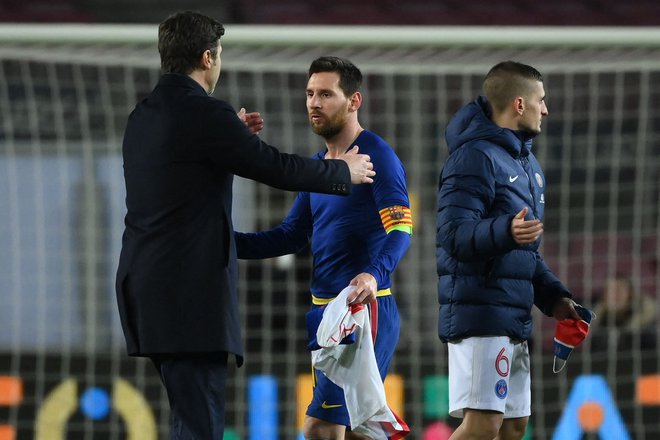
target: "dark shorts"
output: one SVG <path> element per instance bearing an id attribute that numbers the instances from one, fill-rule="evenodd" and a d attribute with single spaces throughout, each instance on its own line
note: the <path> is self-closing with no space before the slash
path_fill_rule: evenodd
<path id="1" fill-rule="evenodd" d="M 369 305 L 372 325 L 372 337 L 375 336 L 374 351 L 381 377 L 384 381 L 387 374 L 390 363 L 398 341 L 400 328 L 399 314 L 395 300 L 392 295 L 377 297 L 378 308 L 374 308 L 373 303 Z M 308 407 L 306 415 L 339 425 L 351 426 L 342 389 L 326 378 L 320 370 L 314 370 L 314 388 L 312 401 Z M 374 326 L 377 319 L 376 330 Z"/>

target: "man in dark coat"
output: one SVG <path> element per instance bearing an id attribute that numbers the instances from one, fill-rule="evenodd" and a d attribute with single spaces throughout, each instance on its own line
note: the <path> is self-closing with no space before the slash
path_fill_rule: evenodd
<path id="1" fill-rule="evenodd" d="M 221 439 L 223 435 L 225 388 L 228 354 L 235 354 L 240 366 L 243 354 L 237 299 L 237 265 L 232 220 L 232 183 L 234 174 L 286 190 L 348 195 L 352 184 L 371 183 L 374 173 L 368 156 L 358 154 L 356 148 L 336 160 L 320 161 L 283 153 L 261 141 L 255 133 L 263 126 L 258 114 L 238 114 L 227 102 L 210 97 L 220 76 L 223 26 L 215 20 L 195 12 L 180 12 L 166 19 L 159 27 L 159 49 L 163 75 L 150 95 L 139 103 L 129 117 L 124 137 L 123 150 L 127 212 L 116 284 L 118 304 L 129 355 L 152 358 L 167 391 L 171 410 L 171 439 Z"/>
<path id="2" fill-rule="evenodd" d="M 495 65 L 486 76 L 483 85 L 485 95 L 461 109 L 449 123 L 445 133 L 450 154 L 441 174 L 438 196 L 437 247 L 438 294 L 440 305 L 439 337 L 448 344 L 450 415 L 464 418 L 451 439 L 519 439 L 523 437 L 531 410 L 529 356 L 526 342 L 531 333 L 533 304 L 555 319 L 580 319 L 568 290 L 552 272 L 538 252 L 543 226 L 545 180 L 541 167 L 531 151 L 532 139 L 540 133 L 542 119 L 548 115 L 542 76 L 535 68 L 519 63 L 508 61 Z"/>

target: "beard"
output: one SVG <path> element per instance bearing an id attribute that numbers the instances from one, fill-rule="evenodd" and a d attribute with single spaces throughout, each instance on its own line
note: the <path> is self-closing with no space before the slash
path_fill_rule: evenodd
<path id="1" fill-rule="evenodd" d="M 339 112 L 330 118 L 316 122 L 312 120 L 310 114 L 309 120 L 312 130 L 316 134 L 326 139 L 329 139 L 334 137 L 342 131 L 346 123 L 346 114 Z"/>

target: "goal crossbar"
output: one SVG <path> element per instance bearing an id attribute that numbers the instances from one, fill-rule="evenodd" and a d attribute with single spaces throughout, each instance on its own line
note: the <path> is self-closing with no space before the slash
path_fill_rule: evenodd
<path id="1" fill-rule="evenodd" d="M 458 26 L 341 26 L 335 25 L 321 26 L 299 25 L 227 25 L 228 33 L 223 39 L 232 44 L 246 46 L 298 46 L 311 47 L 330 43 L 347 47 L 355 47 L 375 45 L 393 47 L 513 47 L 517 48 L 528 47 L 621 47 L 660 48 L 660 27 L 578 27 Z M 0 43 L 79 44 L 120 44 L 124 43 L 143 44 L 155 44 L 157 37 L 157 25 L 87 24 L 0 24 Z"/>

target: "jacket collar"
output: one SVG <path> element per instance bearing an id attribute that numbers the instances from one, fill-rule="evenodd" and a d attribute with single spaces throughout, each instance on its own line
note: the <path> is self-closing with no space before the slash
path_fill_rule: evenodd
<path id="1" fill-rule="evenodd" d="M 514 157 L 529 155 L 532 145 L 533 136 L 528 133 L 499 127 L 490 119 L 491 109 L 485 97 L 481 96 L 474 101 L 467 105 L 457 112 L 449 123 L 446 130 L 446 140 L 451 153 L 469 141 L 487 140 L 500 146 L 509 152 Z"/>
<path id="2" fill-rule="evenodd" d="M 197 82 L 187 75 L 183 74 L 175 73 L 165 73 L 159 78 L 158 86 L 172 86 L 189 88 L 197 93 L 198 92 L 204 96 L 208 96 L 208 95 L 202 86 Z"/>

